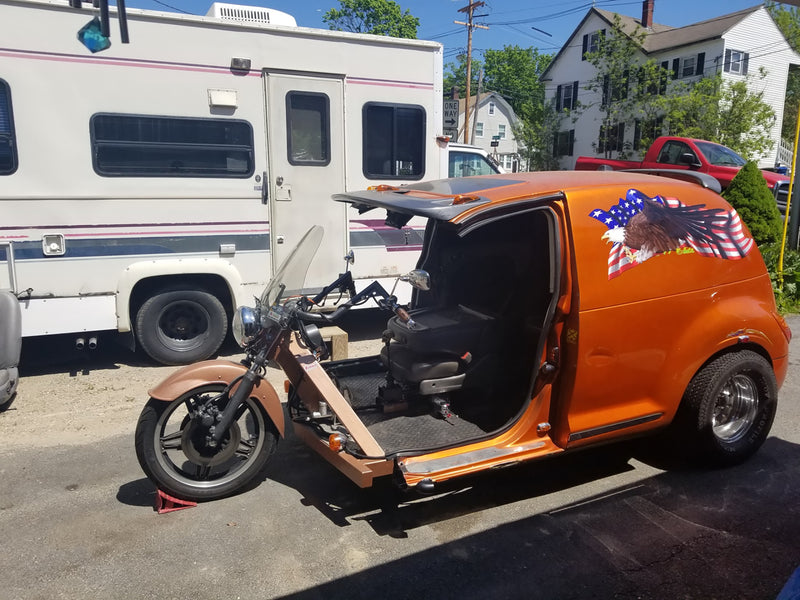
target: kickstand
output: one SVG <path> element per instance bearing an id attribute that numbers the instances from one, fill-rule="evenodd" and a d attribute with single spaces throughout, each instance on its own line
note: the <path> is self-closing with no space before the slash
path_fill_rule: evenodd
<path id="1" fill-rule="evenodd" d="M 154 510 L 159 514 L 171 512 L 197 506 L 196 502 L 176 498 L 167 494 L 158 488 L 155 500 Z"/>

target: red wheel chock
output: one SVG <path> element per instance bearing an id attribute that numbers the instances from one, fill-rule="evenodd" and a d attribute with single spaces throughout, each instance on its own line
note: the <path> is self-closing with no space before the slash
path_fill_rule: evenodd
<path id="1" fill-rule="evenodd" d="M 159 514 L 171 512 L 197 506 L 196 502 L 176 498 L 167 494 L 158 488 L 155 500 L 154 510 Z"/>

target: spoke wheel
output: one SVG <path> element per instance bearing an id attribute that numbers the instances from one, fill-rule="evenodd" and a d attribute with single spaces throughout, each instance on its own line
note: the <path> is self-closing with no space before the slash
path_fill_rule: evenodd
<path id="1" fill-rule="evenodd" d="M 214 447 L 207 443 L 209 431 L 197 415 L 197 409 L 215 398 L 225 388 L 221 383 L 196 389 L 171 402 L 150 399 L 140 417 L 136 432 L 136 452 L 141 466 L 150 479 L 161 489 L 180 498 L 192 500 L 207 500 L 220 498 L 239 491 L 255 479 L 264 469 L 277 444 L 277 431 L 262 406 L 250 397 L 241 407 L 234 422 L 220 443 Z"/>

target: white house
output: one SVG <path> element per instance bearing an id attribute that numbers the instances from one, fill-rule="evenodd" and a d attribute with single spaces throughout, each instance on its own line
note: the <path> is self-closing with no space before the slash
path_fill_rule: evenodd
<path id="1" fill-rule="evenodd" d="M 696 80 L 703 76 L 721 73 L 724 79 L 734 80 L 765 70 L 766 78 L 751 77 L 746 79 L 753 92 L 764 91 L 764 100 L 775 111 L 776 121 L 770 135 L 775 145 L 768 154 L 759 158 L 759 166 L 772 167 L 777 162 L 788 72 L 791 63 L 800 64 L 800 57 L 791 48 L 765 7 L 761 5 L 679 28 L 653 23 L 654 0 L 643 0 L 641 19 L 619 15 L 624 32 L 643 31 L 645 36 L 641 54 L 642 61 L 650 59 L 671 70 L 675 79 Z M 558 109 L 572 109 L 578 101 L 588 108 L 573 122 L 571 118 L 562 119 L 560 129 L 554 140 L 554 147 L 562 168 L 572 169 L 579 155 L 598 155 L 601 124 L 601 92 L 587 91 L 585 84 L 596 77 L 596 70 L 584 55 L 597 47 L 598 39 L 613 25 L 615 13 L 592 7 L 541 77 L 547 84 L 546 99 L 555 100 Z M 638 122 L 611 124 L 617 134 L 615 144 L 621 149 L 623 142 L 637 148 Z"/>
<path id="2" fill-rule="evenodd" d="M 465 99 L 459 99 L 459 121 L 458 126 L 460 137 L 465 143 L 470 143 L 485 149 L 507 172 L 514 172 L 526 169 L 525 165 L 520 166 L 519 145 L 513 134 L 512 127 L 518 123 L 518 118 L 513 109 L 501 95 L 492 91 L 480 93 L 478 97 L 476 112 L 476 96 L 472 96 L 469 103 L 470 111 L 469 125 L 470 129 L 469 136 L 462 135 L 465 123 Z"/>

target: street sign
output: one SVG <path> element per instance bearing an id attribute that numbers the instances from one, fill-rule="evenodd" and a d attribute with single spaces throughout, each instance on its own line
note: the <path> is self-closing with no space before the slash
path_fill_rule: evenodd
<path id="1" fill-rule="evenodd" d="M 458 129 L 459 103 L 457 99 L 447 99 L 443 101 L 443 134 L 452 138 L 456 140 Z"/>

